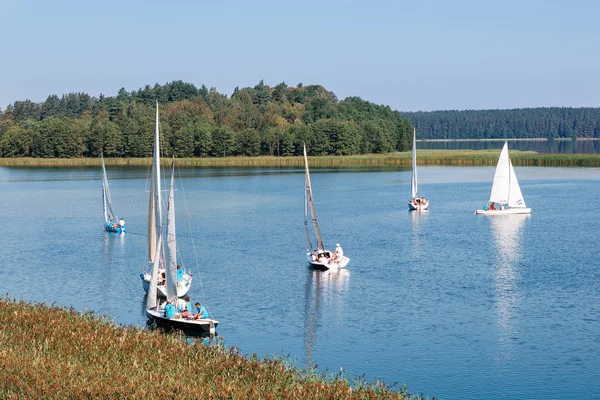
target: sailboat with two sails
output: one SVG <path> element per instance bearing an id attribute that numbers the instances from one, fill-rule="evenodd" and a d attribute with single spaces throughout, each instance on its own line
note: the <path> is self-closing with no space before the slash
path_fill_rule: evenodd
<path id="1" fill-rule="evenodd" d="M 495 215 L 520 214 L 529 214 L 532 210 L 527 207 L 523 196 L 512 164 L 509 157 L 508 150 L 508 145 L 506 141 L 501 152 L 499 158 L 494 177 L 490 198 L 490 205 L 475 211 L 476 214 Z"/>
<path id="2" fill-rule="evenodd" d="M 161 207 L 160 157 L 158 110 L 158 102 L 157 107 L 155 141 L 149 207 L 149 239 L 149 251 L 153 255 L 151 259 L 152 265 L 148 286 L 146 304 L 146 315 L 150 323 L 154 323 L 158 326 L 170 329 L 178 329 L 191 334 L 209 331 L 213 334 L 219 322 L 211 318 L 197 319 L 187 318 L 180 314 L 169 316 L 165 314 L 166 303 L 177 307 L 180 295 L 187 293 L 191 284 L 191 275 L 188 281 L 180 282 L 178 278 L 177 249 L 175 222 L 174 176 L 174 160 L 172 165 L 169 195 L 167 205 L 166 238 L 166 246 L 163 246 L 163 229 Z M 161 285 L 167 302 L 160 303 Z M 143 282 L 147 282 L 145 277 L 142 273 Z M 161 269 L 161 264 L 165 265 Z"/>
<path id="3" fill-rule="evenodd" d="M 158 103 L 156 104 L 156 120 L 153 159 L 150 190 L 148 214 L 148 265 L 154 265 L 158 260 L 158 264 L 160 276 L 157 282 L 157 286 L 158 294 L 162 297 L 167 297 L 165 260 L 162 252 L 157 253 L 158 248 L 160 251 L 159 240 L 163 232 L 162 195 L 160 156 L 160 143 Z M 176 281 L 177 293 L 178 298 L 186 295 L 192 283 L 193 278 L 191 273 L 187 273 L 179 267 L 180 272 L 176 272 L 179 276 L 179 281 Z M 152 273 L 144 268 L 140 276 L 143 288 L 148 294 L 152 281 Z"/>
<path id="4" fill-rule="evenodd" d="M 413 136 L 412 159 L 411 191 L 412 198 L 408 205 L 410 211 L 421 210 L 427 210 L 429 205 L 429 201 L 423 197 L 418 197 L 418 177 L 417 173 L 416 152 L 416 128 L 413 128 Z"/>
<path id="5" fill-rule="evenodd" d="M 338 242 L 335 252 L 325 249 L 320 231 L 315 209 L 314 204 L 310 176 L 306 150 L 306 146 L 304 144 L 305 180 L 305 189 L 304 198 L 305 202 L 304 217 L 304 225 L 306 245 L 306 258 L 309 264 L 315 268 L 324 270 L 344 268 L 351 259 L 343 255 L 343 251 Z M 316 248 L 312 246 L 308 225 L 308 217 L 309 209 L 312 219 L 313 227 L 316 240 Z"/>
<path id="6" fill-rule="evenodd" d="M 103 204 L 104 224 L 104 230 L 110 232 L 119 233 L 125 233 L 126 229 L 125 223 L 122 218 L 118 220 L 114 213 L 112 209 L 112 201 L 105 165 L 103 156 L 101 153 L 101 158 L 103 174 L 102 189 Z"/>

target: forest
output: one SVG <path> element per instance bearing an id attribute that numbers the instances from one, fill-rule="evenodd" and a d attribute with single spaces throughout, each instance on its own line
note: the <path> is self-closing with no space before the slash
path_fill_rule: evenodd
<path id="1" fill-rule="evenodd" d="M 412 140 L 412 125 L 400 112 L 354 97 L 339 101 L 333 93 L 318 85 L 290 87 L 283 82 L 271 88 L 262 81 L 252 88 L 236 88 L 229 97 L 203 85 L 199 88 L 190 83 L 175 81 L 161 85 L 157 84 L 128 92 L 122 87 L 114 97 L 101 95 L 97 98 L 84 93 L 71 93 L 60 96 L 50 94 L 44 102 L 17 101 L 0 111 L 0 157 L 68 158 L 85 157 L 148 157 L 152 155 L 152 145 L 155 127 L 155 104 L 159 101 L 161 140 L 164 154 L 184 157 L 271 156 L 301 155 L 304 143 L 310 155 L 344 155 L 391 152 L 408 150 Z"/>
<path id="2" fill-rule="evenodd" d="M 532 108 L 501 110 L 472 110 L 458 111 L 454 110 L 425 112 L 411 112 L 403 113 L 411 122 L 417 130 L 418 139 L 491 139 L 514 138 L 545 138 L 549 139 L 564 138 L 600 138 L 600 108 L 581 108 L 551 107 L 549 108 Z"/>

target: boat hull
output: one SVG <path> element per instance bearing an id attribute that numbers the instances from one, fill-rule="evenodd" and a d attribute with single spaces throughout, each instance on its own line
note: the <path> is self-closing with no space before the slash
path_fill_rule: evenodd
<path id="1" fill-rule="evenodd" d="M 531 210 L 530 208 L 507 208 L 503 210 L 485 210 L 479 209 L 475 211 L 475 214 L 480 215 L 500 215 L 523 214 L 530 214 Z"/>
<path id="2" fill-rule="evenodd" d="M 424 202 L 417 204 L 415 204 L 411 201 L 408 202 L 409 209 L 410 211 L 414 211 L 427 210 L 429 205 L 429 201 L 427 200 L 424 201 Z"/>
<path id="3" fill-rule="evenodd" d="M 191 286 L 193 276 L 190 275 L 188 280 L 182 283 L 178 283 L 177 290 L 177 296 L 181 297 L 185 296 L 188 292 Z M 140 274 L 141 281 L 144 290 L 147 294 L 150 286 L 151 274 L 145 273 Z M 167 297 L 166 290 L 166 285 L 157 285 L 157 291 L 160 297 L 165 298 Z"/>
<path id="4" fill-rule="evenodd" d="M 168 318 L 164 317 L 163 309 L 146 309 L 146 315 L 150 323 L 154 323 L 158 326 L 167 329 L 176 329 L 190 334 L 207 332 L 214 333 L 219 323 L 217 320 L 211 319 L 192 320 L 184 318 Z"/>
<path id="5" fill-rule="evenodd" d="M 107 224 L 104 225 L 104 230 L 108 232 L 119 233 L 124 233 L 126 232 L 126 228 L 125 226 L 121 227 L 122 226 L 113 227 L 115 226 L 110 226 Z"/>
<path id="6" fill-rule="evenodd" d="M 312 253 L 306 253 L 306 258 L 309 265 L 313 268 L 321 270 L 340 269 L 345 268 L 351 258 L 345 256 L 341 256 L 338 260 L 334 260 L 323 263 L 316 261 L 312 259 Z"/>

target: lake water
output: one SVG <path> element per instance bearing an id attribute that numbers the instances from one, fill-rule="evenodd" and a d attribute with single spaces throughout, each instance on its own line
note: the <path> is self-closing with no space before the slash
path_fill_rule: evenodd
<path id="1" fill-rule="evenodd" d="M 547 141 L 543 140 L 521 140 L 509 141 L 510 150 L 529 151 L 534 151 L 540 153 L 565 153 L 569 154 L 578 153 L 590 153 L 595 154 L 600 153 L 600 140 L 583 140 L 579 141 L 569 140 L 551 140 Z M 503 145 L 504 141 L 472 140 L 466 141 L 419 141 L 417 144 L 418 149 L 451 150 L 483 150 L 496 149 L 500 151 Z"/>
<path id="2" fill-rule="evenodd" d="M 488 199 L 494 167 L 420 167 L 421 193 L 432 200 L 429 213 L 407 212 L 411 172 L 405 169 L 359 170 L 313 169 L 312 174 L 314 195 L 326 246 L 332 248 L 339 241 L 351 260 L 346 270 L 336 273 L 310 271 L 304 259 L 302 169 L 185 169 L 176 192 L 180 257 L 197 277 L 190 292 L 193 300 L 202 299 L 220 323 L 218 331 L 227 346 L 236 346 L 245 354 L 288 355 L 302 365 L 315 362 L 322 371 L 338 372 L 341 366 L 348 375 L 408 384 L 409 390 L 442 399 L 529 399 L 600 398 L 600 250 L 599 227 L 600 169 L 532 168 L 520 167 L 516 170 L 527 205 L 533 209 L 531 216 L 485 217 L 472 214 Z M 98 169 L 34 169 L 0 168 L 0 216 L 7 227 L 0 252 L 4 261 L 0 276 L 10 297 L 89 309 L 113 317 L 117 323 L 145 326 L 143 289 L 138 277 L 146 261 L 147 169 L 108 167 L 115 209 L 128 223 L 128 233 L 119 237 L 102 231 L 101 175 Z"/>

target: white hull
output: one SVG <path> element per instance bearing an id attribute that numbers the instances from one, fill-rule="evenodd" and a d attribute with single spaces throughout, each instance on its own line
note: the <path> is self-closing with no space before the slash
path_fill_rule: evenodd
<path id="1" fill-rule="evenodd" d="M 475 214 L 490 215 L 499 215 L 522 214 L 530 214 L 531 210 L 530 208 L 507 208 L 503 210 L 485 210 L 479 209 L 475 211 Z"/>
<path id="2" fill-rule="evenodd" d="M 334 270 L 345 268 L 350 260 L 351 259 L 345 256 L 342 256 L 335 260 L 331 260 L 324 262 L 314 261 L 312 258 L 312 253 L 308 252 L 310 253 L 306 253 L 306 258 L 308 263 L 314 268 L 325 270 L 335 269 Z"/>
<path id="3" fill-rule="evenodd" d="M 206 319 L 194 320 L 183 318 L 168 318 L 164 317 L 164 310 L 154 308 L 152 309 L 146 309 L 146 315 L 150 322 L 155 322 L 156 325 L 164 328 L 179 329 L 185 332 L 191 333 L 196 332 L 210 332 L 214 334 L 219 322 L 213 319 Z"/>
<path id="4" fill-rule="evenodd" d="M 181 297 L 185 296 L 188 292 L 191 286 L 193 276 L 190 275 L 188 280 L 184 280 L 183 282 L 179 282 L 177 288 L 177 296 Z M 145 291 L 147 294 L 150 286 L 151 274 L 147 273 L 141 274 L 141 278 L 144 291 Z M 157 289 L 159 296 L 165 298 L 167 297 L 166 290 L 166 285 L 158 285 Z"/>
<path id="5" fill-rule="evenodd" d="M 414 204 L 412 201 L 408 202 L 409 209 L 410 211 L 421 210 L 427 210 L 429 205 L 429 201 L 428 200 L 424 200 L 424 201 L 418 204 Z"/>

